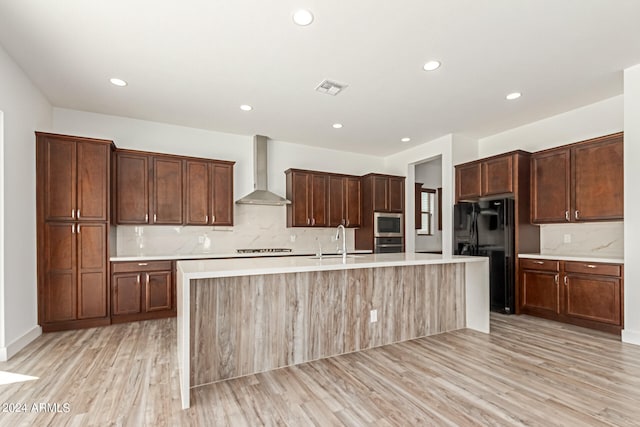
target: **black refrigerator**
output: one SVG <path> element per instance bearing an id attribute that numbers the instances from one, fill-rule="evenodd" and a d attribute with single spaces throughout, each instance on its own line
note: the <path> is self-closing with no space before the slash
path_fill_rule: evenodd
<path id="1" fill-rule="evenodd" d="M 481 201 L 474 203 L 459 203 L 454 206 L 454 240 L 453 244 L 454 254 L 459 255 L 485 256 L 489 258 L 490 282 L 490 310 L 510 314 L 515 312 L 515 256 L 514 233 L 514 200 L 507 198 L 495 200 Z"/>

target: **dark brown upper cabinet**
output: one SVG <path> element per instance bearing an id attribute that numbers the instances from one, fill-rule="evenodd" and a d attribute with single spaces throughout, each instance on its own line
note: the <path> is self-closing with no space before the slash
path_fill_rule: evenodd
<path id="1" fill-rule="evenodd" d="M 156 224 L 179 225 L 233 225 L 233 162 L 194 158 L 124 150 L 118 150 L 116 157 L 115 216 L 117 224 Z"/>
<path id="2" fill-rule="evenodd" d="M 371 192 L 373 208 L 373 212 L 385 212 L 404 213 L 404 188 L 405 178 L 403 177 L 379 174 L 367 174 L 362 179 L 370 179 L 372 188 Z"/>
<path id="3" fill-rule="evenodd" d="M 515 151 L 459 165 L 455 167 L 456 171 L 456 201 L 474 201 L 480 198 L 505 195 L 513 195 L 515 192 L 515 187 L 517 180 L 515 163 L 524 160 L 528 161 L 529 153 L 521 151 Z"/>
<path id="4" fill-rule="evenodd" d="M 536 223 L 549 223 L 618 220 L 623 220 L 623 133 L 618 133 L 594 139 L 535 153 L 531 161 L 531 222 Z"/>
<path id="5" fill-rule="evenodd" d="M 361 222 L 360 183 L 359 177 L 338 175 L 329 175 L 329 194 L 328 198 L 329 204 L 329 226 L 334 227 L 340 225 L 347 227 L 359 227 Z"/>
<path id="6" fill-rule="evenodd" d="M 185 168 L 186 183 L 185 188 L 185 225 L 233 225 L 233 164 L 229 162 L 222 162 L 191 160 L 187 160 Z"/>
<path id="7" fill-rule="evenodd" d="M 40 154 L 43 158 L 44 173 L 45 175 L 43 192 L 44 202 L 44 221 L 104 221 L 108 220 L 109 186 L 109 170 L 111 146 L 111 141 L 87 141 L 86 139 L 39 133 Z"/>
<path id="8" fill-rule="evenodd" d="M 286 177 L 286 193 L 287 197 L 291 202 L 287 207 L 287 227 L 327 227 L 329 223 L 328 216 L 328 188 L 329 178 L 328 174 L 321 172 L 307 171 L 292 169 L 285 171 Z"/>

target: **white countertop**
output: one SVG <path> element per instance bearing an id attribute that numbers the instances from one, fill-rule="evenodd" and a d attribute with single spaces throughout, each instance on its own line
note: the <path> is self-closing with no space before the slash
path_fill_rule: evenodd
<path id="1" fill-rule="evenodd" d="M 245 258 L 268 257 L 309 256 L 315 255 L 315 252 L 307 251 L 294 251 L 292 252 L 274 252 L 252 253 L 239 253 L 235 252 L 225 253 L 211 253 L 189 254 L 157 255 L 153 255 L 143 254 L 137 255 L 115 256 L 109 258 L 111 262 L 135 261 L 186 260 L 212 259 L 231 258 Z M 355 250 L 348 253 L 363 254 L 369 254 L 373 251 L 367 250 Z M 323 255 L 331 255 L 329 252 Z"/>
<path id="2" fill-rule="evenodd" d="M 546 259 L 564 261 L 589 262 L 613 263 L 618 264 L 624 264 L 624 258 L 608 258 L 588 256 L 572 256 L 549 254 L 519 254 L 518 256 L 519 258 L 542 259 Z"/>
<path id="3" fill-rule="evenodd" d="M 190 279 L 224 277 L 301 272 L 337 270 L 398 266 L 458 263 L 489 261 L 487 257 L 454 256 L 450 257 L 434 254 L 406 253 L 393 253 L 389 254 L 362 254 L 348 257 L 344 263 L 342 257 L 333 257 L 318 259 L 302 256 L 245 259 L 237 258 L 182 261 L 178 261 L 178 273 L 183 274 L 185 279 Z"/>

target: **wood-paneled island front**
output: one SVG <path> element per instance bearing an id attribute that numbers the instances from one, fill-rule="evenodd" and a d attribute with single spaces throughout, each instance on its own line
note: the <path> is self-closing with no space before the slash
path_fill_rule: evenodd
<path id="1" fill-rule="evenodd" d="M 481 257 L 446 257 L 428 254 L 400 253 L 391 254 L 350 255 L 345 259 L 341 257 L 292 257 L 182 261 L 177 262 L 177 343 L 183 409 L 190 407 L 190 388 L 219 381 L 319 359 L 458 329 L 469 328 L 489 333 L 489 308 L 488 259 Z M 372 322 L 372 310 L 378 320 Z"/>

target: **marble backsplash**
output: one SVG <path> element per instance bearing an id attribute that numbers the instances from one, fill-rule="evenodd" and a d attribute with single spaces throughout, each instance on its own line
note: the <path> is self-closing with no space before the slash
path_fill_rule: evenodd
<path id="1" fill-rule="evenodd" d="M 286 206 L 234 205 L 234 227 L 192 226 L 117 226 L 116 243 L 117 256 L 145 256 L 183 254 L 222 254 L 233 253 L 240 248 L 290 248 L 294 251 L 301 251 L 316 253 L 320 244 L 324 253 L 335 252 L 341 242 L 335 240 L 336 228 L 286 228 Z M 347 250 L 354 250 L 354 229 L 347 229 Z"/>
<path id="2" fill-rule="evenodd" d="M 623 222 L 599 222 L 594 223 L 555 224 L 540 225 L 540 234 L 541 254 L 558 255 L 594 256 L 599 257 L 624 258 L 624 231 Z"/>

